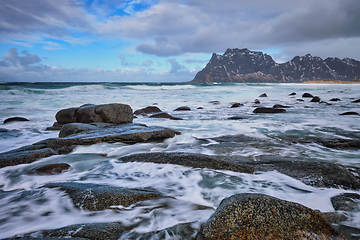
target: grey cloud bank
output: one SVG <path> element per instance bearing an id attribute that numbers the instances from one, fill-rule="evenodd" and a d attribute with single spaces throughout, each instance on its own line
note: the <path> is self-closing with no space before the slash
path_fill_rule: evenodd
<path id="1" fill-rule="evenodd" d="M 246 48 L 265 51 L 272 55 L 277 62 L 284 62 L 297 55 L 310 54 L 324 58 L 331 56 L 342 58 L 347 57 L 360 59 L 360 2 L 356 0 L 312 0 L 296 1 L 268 0 L 239 1 L 225 0 L 220 3 L 215 0 L 189 0 L 185 1 L 175 0 L 160 0 L 156 2 L 151 0 L 135 1 L 148 7 L 138 11 L 134 3 L 127 1 L 94 1 L 89 5 L 86 1 L 74 0 L 54 1 L 50 0 L 32 1 L 18 0 L 2 1 L 0 8 L 0 42 L 11 43 L 23 46 L 31 46 L 42 43 L 45 49 L 60 49 L 64 47 L 47 39 L 58 40 L 75 45 L 85 45 L 97 41 L 105 41 L 109 39 L 120 39 L 132 44 L 132 49 L 138 53 L 167 59 L 171 67 L 167 73 L 174 76 L 180 73 L 190 75 L 178 58 L 189 53 L 207 54 L 224 52 L 228 48 Z M 0 77 L 7 77 L 12 69 L 22 70 L 26 67 L 37 66 L 38 71 L 54 71 L 54 68 L 43 66 L 36 52 L 30 51 L 19 54 L 15 47 L 0 59 Z M 138 65 L 139 69 L 132 69 L 131 72 L 149 74 L 142 68 L 153 64 L 142 60 Z M 122 67 L 133 65 L 125 60 L 125 56 L 118 53 Z M 121 6 L 126 6 L 124 15 L 118 15 L 114 12 Z M 188 59 L 184 63 L 194 63 L 202 60 Z M 183 81 L 190 80 L 185 75 Z M 158 76 L 164 76 L 159 71 Z"/>

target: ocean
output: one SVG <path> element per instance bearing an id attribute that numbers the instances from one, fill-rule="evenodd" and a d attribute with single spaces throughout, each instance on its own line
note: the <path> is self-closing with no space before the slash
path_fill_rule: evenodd
<path id="1" fill-rule="evenodd" d="M 141 233 L 156 231 L 184 223 L 200 224 L 206 221 L 224 198 L 239 193 L 263 193 L 282 199 L 299 203 L 322 212 L 335 212 L 329 198 L 342 193 L 355 193 L 360 194 L 360 190 L 345 190 L 341 188 L 326 188 L 314 187 L 276 171 L 258 172 L 251 174 L 150 163 L 121 163 L 118 159 L 129 154 L 156 152 L 181 152 L 231 156 L 237 155 L 256 160 L 264 156 L 311 161 L 325 161 L 360 168 L 360 149 L 346 148 L 342 149 L 328 148 L 316 142 L 300 140 L 305 139 L 360 139 L 360 115 L 339 115 L 345 112 L 360 112 L 360 103 L 351 102 L 360 98 L 360 84 L 212 84 L 167 83 L 0 83 L 0 121 L 17 116 L 26 118 L 31 121 L 6 123 L 0 126 L 0 152 L 5 152 L 49 138 L 58 137 L 58 131 L 45 130 L 55 122 L 55 114 L 61 109 L 80 106 L 89 103 L 94 104 L 121 103 L 130 105 L 133 111 L 153 105 L 170 114 L 184 120 L 158 119 L 140 115 L 133 122 L 170 128 L 182 133 L 163 142 L 128 144 L 120 143 L 103 143 L 87 146 L 78 146 L 69 154 L 47 157 L 32 163 L 0 168 L 0 239 L 44 229 L 52 229 L 80 223 L 107 222 L 121 221 L 129 226 L 145 219 L 147 224 L 139 224 L 132 230 Z M 175 201 L 152 203 L 158 206 L 129 207 L 104 210 L 95 213 L 75 208 L 67 195 L 55 189 L 44 189 L 40 187 L 48 183 L 69 181 L 104 184 L 132 188 L 152 187 Z M 71 165 L 71 170 L 57 175 L 39 175 L 23 174 L 26 170 L 48 163 L 64 162 Z M 271 107 L 276 104 L 289 106 L 285 113 L 271 114 L 256 114 L 252 111 L 258 106 Z M 348 219 L 340 224 L 360 230 L 360 209 L 348 212 Z M 248 141 L 222 145 L 216 138 L 230 135 L 248 137 Z M 310 102 L 311 98 L 302 98 L 303 92 L 321 97 L 322 103 Z M 188 106 L 192 111 L 173 111 L 179 106 Z M 230 108 L 235 101 L 244 105 L 236 108 Z M 259 105 L 254 104 L 255 99 L 261 100 Z M 265 92 L 268 97 L 258 97 Z M 341 101 L 329 101 L 338 97 Z M 195 208 L 200 205 L 207 208 Z"/>

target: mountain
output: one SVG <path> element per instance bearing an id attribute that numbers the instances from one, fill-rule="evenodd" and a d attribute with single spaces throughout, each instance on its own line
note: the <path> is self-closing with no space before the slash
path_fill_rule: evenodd
<path id="1" fill-rule="evenodd" d="M 237 82 L 301 82 L 315 80 L 333 80 L 352 81 L 360 79 L 360 62 L 356 60 L 348 58 L 341 59 L 337 58 L 327 58 L 324 60 L 319 57 L 314 57 L 309 54 L 302 56 L 297 56 L 287 62 L 279 64 L 274 61 L 271 56 L 260 52 L 251 51 L 247 49 L 236 49 L 227 49 L 223 55 L 214 53 L 205 68 L 198 72 L 192 82 L 197 82 L 201 83 L 210 82 L 228 83 Z"/>

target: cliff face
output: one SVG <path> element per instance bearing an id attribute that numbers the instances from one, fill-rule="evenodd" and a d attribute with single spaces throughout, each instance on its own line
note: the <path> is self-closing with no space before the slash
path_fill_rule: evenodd
<path id="1" fill-rule="evenodd" d="M 290 61 L 280 64 L 276 63 L 270 56 L 261 52 L 256 52 L 245 49 L 227 49 L 225 53 L 221 55 L 214 53 L 205 68 L 196 74 L 192 82 L 221 82 L 225 83 L 238 82 L 302 82 L 312 80 L 342 80 L 351 81 L 360 79 L 360 62 L 353 59 L 346 58 L 342 59 L 336 58 L 328 58 L 324 60 L 319 57 L 314 57 L 309 54 L 301 57 L 297 56 Z"/>

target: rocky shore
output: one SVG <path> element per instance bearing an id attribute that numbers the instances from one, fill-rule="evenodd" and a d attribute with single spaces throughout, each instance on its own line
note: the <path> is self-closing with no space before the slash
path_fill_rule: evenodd
<path id="1" fill-rule="evenodd" d="M 353 239 L 351 234 L 360 230 L 343 227 L 339 222 L 346 220 L 348 212 L 360 208 L 360 194 L 340 194 L 330 199 L 336 212 L 324 213 L 306 207 L 300 204 L 287 201 L 263 194 L 245 193 L 234 195 L 224 199 L 207 221 L 202 223 L 187 222 L 154 232 L 138 233 L 132 231 L 139 223 L 125 225 L 120 222 L 102 222 L 71 225 L 56 229 L 46 229 L 17 236 L 9 239 L 154 239 L 189 239 L 197 240 L 220 239 Z M 134 114 L 156 118 L 160 114 L 166 115 L 159 108 L 152 106 L 134 111 L 127 104 L 115 104 L 93 105 L 89 104 L 61 110 L 55 116 L 57 121 L 50 129 L 59 130 L 59 137 L 46 139 L 33 144 L 0 154 L 0 168 L 33 162 L 40 159 L 54 155 L 69 154 L 77 145 L 89 145 L 103 142 L 110 143 L 120 142 L 127 144 L 150 142 L 160 142 L 167 138 L 171 138 L 180 133 L 172 129 L 133 123 Z M 179 152 L 132 154 L 119 158 L 118 162 L 142 162 L 179 165 L 194 168 L 232 171 L 247 174 L 255 174 L 261 172 L 276 171 L 301 181 L 305 184 L 319 188 L 338 188 L 352 190 L 360 190 L 360 169 L 328 162 L 316 161 L 306 161 L 300 158 L 289 158 L 277 156 L 264 156 L 256 160 L 245 157 L 224 155 L 209 155 Z M 150 188 L 137 189 L 89 183 L 68 182 L 46 183 L 39 189 L 53 189 L 69 196 L 75 208 L 94 213 L 105 210 L 119 211 L 130 206 L 135 208 L 145 203 L 150 204 L 157 202 L 170 205 L 180 201 Z M 242 144 L 270 144 L 264 141 L 241 135 L 196 139 L 213 150 L 233 149 Z M 291 136 L 283 136 L 283 144 L 293 144 L 299 142 L 314 142 L 329 148 L 360 148 L 360 140 L 355 138 L 349 139 L 322 139 L 311 137 L 296 139 Z M 72 167 L 68 164 L 57 163 L 39 167 L 26 174 L 62 174 Z M 285 108 L 292 107 L 280 105 L 272 108 L 259 107 L 254 109 L 254 114 L 286 114 Z M 192 111 L 189 107 L 181 106 L 173 111 Z M 182 120 L 168 114 L 167 118 L 174 120 Z M 205 144 L 212 141 L 219 143 L 215 146 Z M 25 191 L 23 196 L 30 195 L 32 191 Z M 197 206 L 201 209 L 206 209 L 206 206 Z"/>

